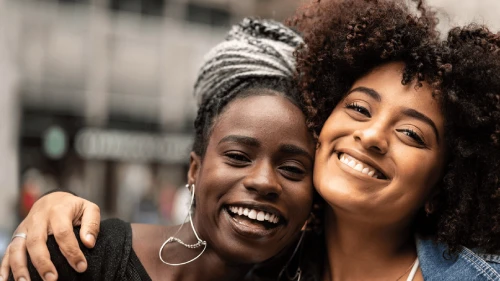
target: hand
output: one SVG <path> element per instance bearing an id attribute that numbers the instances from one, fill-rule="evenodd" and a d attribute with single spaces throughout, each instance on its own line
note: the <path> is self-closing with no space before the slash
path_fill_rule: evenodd
<path id="1" fill-rule="evenodd" d="M 15 233 L 26 233 L 26 239 L 19 237 L 13 239 L 8 248 L 0 266 L 0 281 L 7 280 L 11 268 L 15 280 L 30 280 L 27 264 L 27 251 L 35 268 L 45 281 L 57 280 L 57 271 L 50 259 L 50 255 L 46 243 L 48 235 L 53 234 L 63 254 L 74 269 L 79 272 L 84 272 L 87 268 L 87 262 L 74 235 L 73 227 L 81 224 L 80 239 L 86 247 L 93 248 L 100 228 L 100 210 L 96 204 L 66 192 L 54 192 L 40 198 L 34 205 L 27 216 L 16 229 Z"/>

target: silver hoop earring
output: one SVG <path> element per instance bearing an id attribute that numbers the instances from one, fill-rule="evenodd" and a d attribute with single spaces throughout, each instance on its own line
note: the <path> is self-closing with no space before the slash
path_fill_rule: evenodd
<path id="1" fill-rule="evenodd" d="M 203 254 L 207 247 L 207 242 L 199 238 L 194 226 L 192 219 L 192 207 L 194 202 L 195 186 L 194 184 L 191 184 L 192 190 L 192 194 L 189 208 L 188 215 L 181 226 L 174 235 L 170 237 L 164 242 L 160 248 L 159 253 L 159 257 L 161 261 L 165 264 L 172 266 L 178 266 L 187 264 L 192 262 L 199 258 Z M 170 263 L 165 261 L 162 257 L 162 251 L 168 243 L 173 243 L 176 242 L 187 248 L 191 249 L 195 249 L 203 246 L 203 250 L 197 256 L 190 260 L 185 262 L 179 263 Z M 194 244 L 187 244 L 180 239 L 175 237 L 178 233 L 188 218 L 192 229 L 198 242 Z M 186 187 L 189 188 L 190 184 L 186 184 Z"/>
<path id="2" fill-rule="evenodd" d="M 278 276 L 278 281 L 280 281 L 284 273 L 288 281 L 289 280 L 295 280 L 300 281 L 301 279 L 301 273 L 300 263 L 294 275 L 290 276 L 287 270 L 289 265 L 298 251 L 300 247 L 304 237 L 306 231 L 300 231 L 302 232 L 298 242 L 290 258 L 280 272 Z"/>

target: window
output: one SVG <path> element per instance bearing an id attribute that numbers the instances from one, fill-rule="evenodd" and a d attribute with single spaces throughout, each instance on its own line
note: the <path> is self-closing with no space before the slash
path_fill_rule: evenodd
<path id="1" fill-rule="evenodd" d="M 221 27 L 229 27 L 230 21 L 230 14 L 228 10 L 220 8 L 214 7 L 202 6 L 198 4 L 193 3 L 189 3 L 187 6 L 186 20 L 192 22 Z"/>
<path id="2" fill-rule="evenodd" d="M 114 11 L 123 11 L 139 13 L 145 15 L 158 16 L 162 16 L 164 11 L 164 4 L 165 0 L 110 0 L 110 8 Z M 72 1 L 70 0 L 64 0 L 67 1 Z"/>

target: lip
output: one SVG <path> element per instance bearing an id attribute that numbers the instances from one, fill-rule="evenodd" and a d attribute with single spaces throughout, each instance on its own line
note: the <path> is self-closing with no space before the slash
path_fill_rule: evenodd
<path id="1" fill-rule="evenodd" d="M 224 207 L 221 212 L 233 230 L 242 237 L 254 240 L 256 239 L 269 238 L 273 236 L 286 226 L 283 224 L 279 224 L 275 227 L 270 229 L 262 229 L 250 227 L 242 224 L 237 221 L 230 215 L 226 207 Z"/>
<path id="2" fill-rule="evenodd" d="M 348 169 L 343 166 L 347 166 L 345 164 L 341 162 L 338 158 L 339 154 L 344 153 L 349 155 L 371 166 L 376 169 L 383 174 L 386 178 L 387 179 L 380 179 L 369 176 L 358 172 L 352 171 L 351 172 L 352 168 L 348 167 L 349 171 L 348 172 L 359 177 L 384 182 L 390 181 L 391 179 L 388 172 L 382 168 L 372 159 L 364 154 L 359 152 L 355 150 L 347 149 L 338 149 L 334 151 L 334 152 L 338 162 L 344 171 Z"/>

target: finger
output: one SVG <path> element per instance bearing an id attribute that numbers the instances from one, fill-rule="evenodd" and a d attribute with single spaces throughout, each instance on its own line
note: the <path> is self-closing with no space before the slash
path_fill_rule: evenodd
<path id="1" fill-rule="evenodd" d="M 9 246 L 9 263 L 13 274 L 14 280 L 20 280 L 22 278 L 27 281 L 30 281 L 27 265 L 26 239 L 18 237 L 14 238 Z"/>
<path id="2" fill-rule="evenodd" d="M 10 268 L 9 263 L 9 247 L 11 246 L 8 246 L 6 250 L 5 254 L 0 265 L 0 281 L 4 281 L 8 279 L 9 275 Z"/>
<path id="3" fill-rule="evenodd" d="M 57 280 L 57 271 L 55 267 L 50 258 L 50 254 L 46 243 L 47 241 L 47 226 L 44 224 L 36 224 L 38 225 L 33 225 L 26 239 L 26 245 L 29 256 L 33 265 L 38 272 L 40 276 L 42 276 L 45 281 L 53 281 Z"/>
<path id="4" fill-rule="evenodd" d="M 51 228 L 55 239 L 62 253 L 68 261 L 71 266 L 78 272 L 84 272 L 87 268 L 87 262 L 82 251 L 81 250 L 77 239 L 73 229 L 73 223 L 71 219 L 72 218 L 68 218 L 67 213 L 62 213 L 57 211 L 52 213 L 50 220 Z"/>
<path id="5" fill-rule="evenodd" d="M 89 248 L 93 248 L 96 240 L 99 233 L 100 225 L 100 209 L 95 203 L 87 202 L 82 216 L 82 220 L 80 232 L 80 237 L 85 246 Z"/>

